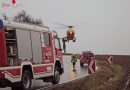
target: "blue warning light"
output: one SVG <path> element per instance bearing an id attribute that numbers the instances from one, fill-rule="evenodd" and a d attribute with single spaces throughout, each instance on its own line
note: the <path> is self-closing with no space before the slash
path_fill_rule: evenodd
<path id="1" fill-rule="evenodd" d="M 4 21 L 0 20 L 0 28 L 4 27 L 3 26 L 3 22 Z"/>

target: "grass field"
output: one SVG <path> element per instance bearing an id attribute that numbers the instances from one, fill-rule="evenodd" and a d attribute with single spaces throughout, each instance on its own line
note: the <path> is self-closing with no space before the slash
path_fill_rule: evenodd
<path id="1" fill-rule="evenodd" d="M 113 57 L 113 62 L 114 64 L 118 64 L 118 65 L 122 66 L 123 69 L 125 73 L 124 77 L 122 77 L 123 79 L 120 83 L 118 87 L 117 86 L 117 90 L 130 90 L 130 82 L 128 84 L 127 81 L 129 80 L 130 81 L 130 57 L 129 55 L 112 55 Z M 96 55 L 96 58 L 100 60 L 106 60 L 107 59 L 107 55 Z M 127 83 L 128 85 L 126 85 Z"/>
<path id="2" fill-rule="evenodd" d="M 83 78 L 82 79 L 71 82 L 61 85 L 59 87 L 48 89 L 51 90 L 122 90 L 118 88 L 120 87 L 119 86 L 122 81 L 123 81 L 123 77 L 125 76 L 125 70 L 120 65 L 114 64 L 109 64 L 105 61 L 98 61 L 98 66 L 100 66 L 100 70 L 93 74 Z"/>

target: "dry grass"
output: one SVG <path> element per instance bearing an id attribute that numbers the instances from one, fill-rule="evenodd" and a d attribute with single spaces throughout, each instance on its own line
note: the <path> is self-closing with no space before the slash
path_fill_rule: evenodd
<path id="1" fill-rule="evenodd" d="M 109 64 L 103 61 L 98 61 L 98 64 L 100 67 L 102 69 L 94 74 L 90 75 L 79 80 L 77 80 L 73 82 L 67 83 L 55 88 L 49 89 L 50 90 L 117 90 L 117 88 L 119 84 L 122 80 L 122 78 L 124 74 L 122 67 L 118 65 L 114 64 Z"/>
<path id="2" fill-rule="evenodd" d="M 117 64 L 123 67 L 124 72 L 125 70 L 125 75 L 121 78 L 123 78 L 119 85 L 118 84 L 117 90 L 122 90 L 122 87 L 124 90 L 124 87 L 126 87 L 126 90 L 130 90 L 130 82 L 127 87 L 125 86 L 126 84 L 129 79 L 130 81 L 130 55 L 112 55 L 113 57 L 113 63 L 116 64 Z M 106 61 L 107 60 L 107 56 L 109 55 L 96 55 L 96 58 L 100 60 L 105 60 Z"/>
<path id="3" fill-rule="evenodd" d="M 100 66 L 102 70 L 99 72 L 95 74 L 95 77 L 96 81 L 93 81 L 97 83 L 94 88 L 90 89 L 91 90 L 117 90 L 118 85 L 119 85 L 122 80 L 122 78 L 124 75 L 124 73 L 122 67 L 118 65 L 105 63 L 106 62 L 99 62 L 99 66 Z"/>

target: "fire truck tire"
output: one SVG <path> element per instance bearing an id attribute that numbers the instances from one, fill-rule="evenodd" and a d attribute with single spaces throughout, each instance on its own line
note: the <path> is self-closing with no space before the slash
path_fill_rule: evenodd
<path id="1" fill-rule="evenodd" d="M 22 75 L 22 79 L 20 83 L 18 84 L 20 85 L 14 85 L 10 88 L 13 90 L 30 90 L 32 82 L 31 77 L 31 75 L 29 71 L 25 70 Z"/>
<path id="2" fill-rule="evenodd" d="M 30 72 L 27 70 L 26 70 L 23 72 L 21 85 L 22 86 L 22 90 L 30 90 L 32 82 L 32 80 Z"/>
<path id="3" fill-rule="evenodd" d="M 54 85 L 59 83 L 60 77 L 59 67 L 56 66 L 54 71 L 54 75 L 52 81 L 53 86 Z"/>

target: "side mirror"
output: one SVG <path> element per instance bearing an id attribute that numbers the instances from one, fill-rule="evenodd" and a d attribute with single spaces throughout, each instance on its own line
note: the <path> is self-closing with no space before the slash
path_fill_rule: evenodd
<path id="1" fill-rule="evenodd" d="M 63 38 L 62 37 L 63 47 L 64 52 L 66 52 L 66 43 L 65 45 L 66 40 L 67 39 Z"/>
<path id="2" fill-rule="evenodd" d="M 76 38 L 74 37 L 72 42 L 75 42 L 76 40 Z"/>

